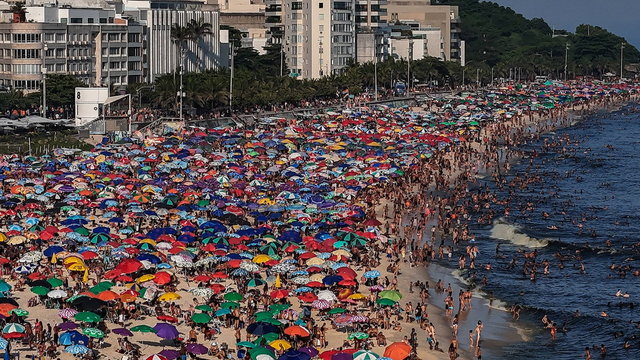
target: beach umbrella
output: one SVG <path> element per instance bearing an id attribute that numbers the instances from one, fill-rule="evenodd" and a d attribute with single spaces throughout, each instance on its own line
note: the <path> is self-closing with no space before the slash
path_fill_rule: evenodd
<path id="1" fill-rule="evenodd" d="M 65 346 L 77 344 L 85 345 L 89 343 L 89 338 L 78 331 L 73 330 L 63 333 L 59 336 L 58 343 Z"/>
<path id="2" fill-rule="evenodd" d="M 393 360 L 403 360 L 409 356 L 412 350 L 411 346 L 403 342 L 394 342 L 385 349 L 384 356 L 389 358 Z"/>
<path id="3" fill-rule="evenodd" d="M 58 325 L 58 327 L 59 329 L 64 331 L 71 330 L 78 328 L 79 326 L 78 324 L 71 322 L 64 322 Z"/>
<path id="4" fill-rule="evenodd" d="M 370 270 L 372 271 L 368 271 L 363 274 L 364 277 L 369 279 L 376 278 L 380 277 L 380 272 L 376 270 Z"/>
<path id="5" fill-rule="evenodd" d="M 8 346 L 9 342 L 6 340 L 2 338 L 0 338 L 0 350 L 6 350 Z"/>
<path id="6" fill-rule="evenodd" d="M 87 354 L 91 352 L 91 349 L 83 345 L 81 345 L 75 344 L 77 345 L 72 345 L 65 348 L 65 352 L 75 355 L 83 355 Z"/>
<path id="7" fill-rule="evenodd" d="M 112 332 L 116 334 L 121 336 L 125 336 L 130 337 L 128 336 L 133 336 L 133 334 L 130 330 L 123 328 L 117 328 L 112 330 Z"/>
<path id="8" fill-rule="evenodd" d="M 351 340 L 355 339 L 362 340 L 369 338 L 369 335 L 366 333 L 360 332 L 357 332 L 349 334 L 348 339 Z"/>
<path id="9" fill-rule="evenodd" d="M 169 360 L 173 360 L 179 358 L 180 354 L 180 352 L 176 350 L 166 349 L 164 349 L 158 353 L 158 355 L 163 356 Z"/>
<path id="10" fill-rule="evenodd" d="M 186 347 L 187 352 L 188 352 L 195 355 L 201 355 L 206 354 L 208 353 L 208 349 L 204 346 L 200 344 L 190 343 L 192 344 L 187 344 Z"/>
<path id="11" fill-rule="evenodd" d="M 260 347 L 256 347 L 250 350 L 249 349 L 249 354 L 252 360 L 273 360 L 275 359 L 275 355 L 272 351 L 267 349 L 268 348 Z"/>
<path id="12" fill-rule="evenodd" d="M 237 292 L 231 292 L 224 295 L 223 298 L 228 301 L 242 301 L 244 297 L 243 296 L 243 295 Z"/>
<path id="13" fill-rule="evenodd" d="M 156 331 L 153 327 L 146 325 L 138 325 L 133 327 L 130 330 L 133 332 L 152 333 L 155 333 Z"/>
<path id="14" fill-rule="evenodd" d="M 293 325 L 295 326 L 290 326 L 284 329 L 284 333 L 287 335 L 292 336 L 306 337 L 310 335 L 310 334 L 309 330 L 304 327 L 297 325 Z"/>
<path id="15" fill-rule="evenodd" d="M 3 327 L 2 332 L 3 334 L 16 333 L 24 333 L 26 328 L 22 325 L 17 323 L 9 323 Z"/>
<path id="16" fill-rule="evenodd" d="M 155 331 L 156 335 L 164 339 L 171 340 L 176 338 L 179 337 L 179 333 L 175 326 L 167 323 L 157 323 L 153 328 Z"/>
<path id="17" fill-rule="evenodd" d="M 292 346 L 289 342 L 283 339 L 279 339 L 269 342 L 269 346 L 276 350 L 283 351 L 290 349 Z"/>
<path id="18" fill-rule="evenodd" d="M 377 360 L 381 357 L 379 355 L 371 351 L 365 350 L 360 350 L 353 354 L 353 360 Z"/>
<path id="19" fill-rule="evenodd" d="M 191 320 L 195 323 L 204 324 L 204 323 L 208 323 L 212 319 L 210 315 L 205 313 L 196 313 L 191 316 Z"/>
<path id="20" fill-rule="evenodd" d="M 66 297 L 68 295 L 66 291 L 58 289 L 50 291 L 47 294 L 47 296 L 53 299 L 58 299 Z"/>
<path id="21" fill-rule="evenodd" d="M 51 286 L 52 287 L 57 287 L 65 285 L 63 284 L 65 283 L 61 280 L 56 278 L 51 278 L 46 280 Z"/>
<path id="22" fill-rule="evenodd" d="M 78 312 L 77 310 L 70 308 L 65 308 L 61 310 L 58 313 L 59 316 L 64 319 L 69 319 L 75 316 Z"/>
<path id="23" fill-rule="evenodd" d="M 30 289 L 31 291 L 32 292 L 37 295 L 44 296 L 48 294 L 50 290 L 50 289 L 43 286 L 35 286 Z"/>
<path id="24" fill-rule="evenodd" d="M 181 297 L 180 295 L 174 292 L 170 292 L 168 293 L 163 294 L 157 299 L 160 301 L 168 302 L 169 301 L 174 301 L 180 299 Z"/>
<path id="25" fill-rule="evenodd" d="M 29 314 L 29 312 L 28 311 L 23 309 L 17 308 L 18 309 L 13 309 L 8 312 L 10 314 L 14 314 L 20 317 L 28 316 Z"/>
<path id="26" fill-rule="evenodd" d="M 88 312 L 81 312 L 74 315 L 74 319 L 78 321 L 87 322 L 98 322 L 102 320 L 102 317 L 97 314 L 90 312 L 86 311 Z"/>
<path id="27" fill-rule="evenodd" d="M 396 302 L 403 298 L 399 291 L 393 290 L 384 290 L 386 291 L 381 291 L 378 296 L 381 298 L 392 300 Z"/>
<path id="28" fill-rule="evenodd" d="M 165 356 L 159 354 L 155 354 L 146 358 L 145 360 L 167 360 L 169 359 Z"/>
<path id="29" fill-rule="evenodd" d="M 211 297 L 214 293 L 214 291 L 212 289 L 208 288 L 194 288 L 189 290 L 194 296 L 204 297 L 206 298 Z"/>
<path id="30" fill-rule="evenodd" d="M 207 311 L 209 312 L 213 311 L 213 308 L 211 306 L 204 304 L 203 304 L 196 306 L 195 309 L 203 311 Z"/>
<path id="31" fill-rule="evenodd" d="M 87 328 L 83 329 L 83 334 L 93 338 L 102 338 L 106 335 L 102 331 L 96 328 Z"/>
<path id="32" fill-rule="evenodd" d="M 283 353 L 279 358 L 278 356 L 278 360 L 310 360 L 311 357 L 306 353 L 291 349 Z"/>
<path id="33" fill-rule="evenodd" d="M 255 322 L 257 323 L 250 324 L 247 328 L 247 332 L 248 332 L 254 335 L 263 335 L 269 333 L 275 333 L 279 332 L 279 329 L 275 326 L 269 323 L 263 322 Z"/>

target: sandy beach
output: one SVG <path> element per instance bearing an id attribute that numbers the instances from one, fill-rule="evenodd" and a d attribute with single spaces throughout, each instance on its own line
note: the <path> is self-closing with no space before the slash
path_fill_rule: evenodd
<path id="1" fill-rule="evenodd" d="M 327 116 L 324 123 L 275 123 L 257 131 L 186 129 L 180 134 L 143 139 L 137 144 L 111 144 L 83 154 L 58 152 L 58 163 L 51 169 L 4 172 L 3 196 L 21 201 L 5 209 L 1 229 L 6 241 L 4 278 L 8 286 L 5 318 L 7 346 L 21 358 L 96 359 L 250 358 L 254 360 L 342 360 L 478 358 L 481 353 L 490 358 L 505 344 L 526 340 L 526 333 L 511 322 L 505 304 L 483 298 L 480 289 L 471 290 L 447 268 L 433 263 L 436 257 L 454 267 L 465 247 L 474 264 L 473 233 L 458 232 L 454 199 L 477 174 L 508 170 L 509 157 L 505 162 L 498 150 L 570 121 L 564 105 L 530 113 L 518 109 L 483 112 L 502 119 L 480 123 L 468 115 L 464 99 L 456 98 L 413 109 L 359 110 L 374 120 L 375 132 L 363 128 L 359 117 Z M 581 102 L 574 111 L 597 110 L 613 104 L 593 100 L 587 109 Z M 426 132 L 424 127 L 433 116 L 443 123 Z M 459 107 L 456 114 L 442 107 L 448 101 Z M 463 120 L 446 124 L 451 116 L 458 116 Z M 50 189 L 51 198 L 36 198 Z M 18 161 L 4 161 L 8 170 Z M 469 330 L 476 344 L 469 345 Z"/>

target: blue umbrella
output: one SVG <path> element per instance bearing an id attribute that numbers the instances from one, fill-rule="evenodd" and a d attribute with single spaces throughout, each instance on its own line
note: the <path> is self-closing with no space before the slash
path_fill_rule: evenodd
<path id="1" fill-rule="evenodd" d="M 86 336 L 75 330 L 71 330 L 60 335 L 58 342 L 62 345 L 75 345 L 79 344 L 81 345 L 85 345 L 89 343 L 89 338 Z"/>
<path id="2" fill-rule="evenodd" d="M 55 246 L 51 246 L 43 251 L 43 254 L 48 257 L 52 257 L 53 255 L 58 253 L 64 251 L 64 248 L 60 246 L 54 245 Z"/>
<path id="3" fill-rule="evenodd" d="M 290 349 L 283 354 L 277 359 L 280 360 L 310 360 L 311 358 L 309 354 L 296 350 Z"/>
<path id="4" fill-rule="evenodd" d="M 3 338 L 0 338 L 0 350 L 6 350 L 9 343 L 8 342 L 8 341 Z"/>
<path id="5" fill-rule="evenodd" d="M 322 282 L 326 285 L 332 285 L 337 283 L 343 280 L 343 277 L 338 275 L 330 275 L 323 278 Z"/>
<path id="6" fill-rule="evenodd" d="M 370 278 L 370 279 L 374 278 L 378 278 L 381 275 L 379 271 L 375 270 L 371 270 L 364 273 L 363 276 L 366 278 Z"/>
<path id="7" fill-rule="evenodd" d="M 71 345 L 66 348 L 65 351 L 74 355 L 81 355 L 88 354 L 92 350 L 87 347 L 83 345 Z"/>
<path id="8" fill-rule="evenodd" d="M 247 332 L 248 332 L 254 335 L 263 335 L 269 333 L 278 333 L 279 329 L 275 326 L 269 323 L 265 322 L 257 322 L 252 324 L 247 327 Z"/>

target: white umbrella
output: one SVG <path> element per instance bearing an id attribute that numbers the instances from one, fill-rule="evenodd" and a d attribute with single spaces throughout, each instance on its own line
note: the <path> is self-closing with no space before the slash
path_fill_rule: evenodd
<path id="1" fill-rule="evenodd" d="M 319 300 L 333 301 L 337 301 L 337 297 L 336 296 L 332 291 L 328 290 L 323 290 L 319 292 L 318 292 L 317 296 Z"/>
<path id="2" fill-rule="evenodd" d="M 64 290 L 56 289 L 58 290 L 53 290 L 48 292 L 47 296 L 54 299 L 57 299 L 66 297 L 68 294 Z"/>

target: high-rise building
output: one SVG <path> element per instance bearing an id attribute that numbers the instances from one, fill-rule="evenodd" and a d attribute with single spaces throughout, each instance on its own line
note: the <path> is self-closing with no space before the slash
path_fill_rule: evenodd
<path id="1" fill-rule="evenodd" d="M 387 14 L 387 0 L 356 0 L 355 17 L 355 21 L 358 31 L 375 30 L 385 26 L 386 22 L 384 18 Z"/>
<path id="2" fill-rule="evenodd" d="M 443 45 L 444 49 L 445 60 L 449 60 L 460 61 L 461 56 L 460 27 L 460 19 L 457 6 L 443 5 L 432 5 L 431 0 L 414 0 L 410 1 L 402 0 L 388 0 L 386 20 L 389 24 L 394 24 L 400 22 L 405 22 L 416 21 L 424 28 L 431 27 L 440 29 L 444 41 Z"/>
<path id="3" fill-rule="evenodd" d="M 72 74 L 88 85 L 120 87 L 144 81 L 146 77 L 143 64 L 143 27 L 125 19 L 116 19 L 114 10 L 91 8 L 62 8 L 50 7 L 27 7 L 27 22 L 10 22 L 0 23 L 0 83 L 3 87 L 21 90 L 28 92 L 40 90 L 42 78 L 48 74 Z"/>
<path id="4" fill-rule="evenodd" d="M 290 76 L 307 79 L 320 77 L 340 72 L 355 58 L 355 0 L 344 1 L 332 0 L 303 0 L 299 1 L 283 0 L 281 7 L 281 18 L 284 35 L 283 39 L 287 65 L 290 71 Z"/>

